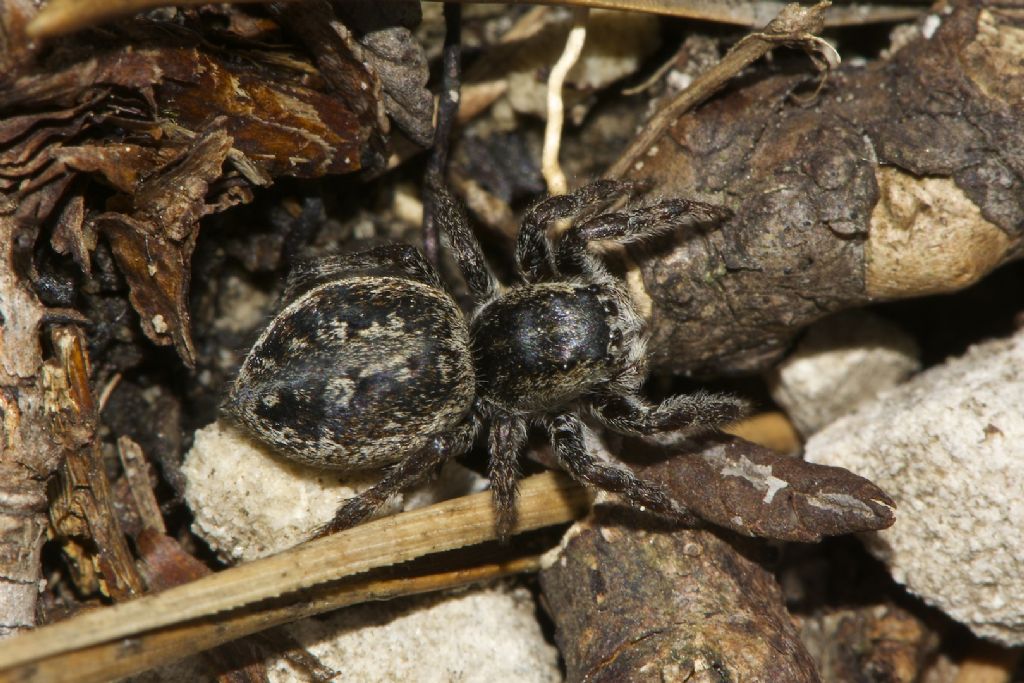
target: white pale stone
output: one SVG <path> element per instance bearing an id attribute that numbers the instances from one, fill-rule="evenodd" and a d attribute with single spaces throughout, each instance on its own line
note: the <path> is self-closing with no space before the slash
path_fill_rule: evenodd
<path id="1" fill-rule="evenodd" d="M 354 481 L 347 474 L 343 484 L 338 473 L 296 464 L 275 455 L 268 449 L 230 426 L 217 422 L 196 431 L 192 448 L 186 456 L 182 469 L 186 482 L 185 498 L 194 515 L 193 530 L 227 561 L 251 560 L 278 552 L 302 542 L 318 527 L 332 519 L 341 501 L 372 484 L 373 478 Z"/>
<path id="2" fill-rule="evenodd" d="M 440 597 L 421 598 L 358 606 L 341 611 L 325 620 L 308 619 L 287 628 L 289 634 L 323 664 L 339 674 L 337 680 L 383 683 L 406 681 L 421 683 L 491 683 L 497 681 L 514 681 L 524 683 L 555 683 L 561 680 L 556 649 L 545 640 L 535 616 L 536 606 L 529 591 L 498 586 Z M 290 683 L 312 680 L 287 660 L 278 660 L 269 667 L 270 683 Z"/>
<path id="3" fill-rule="evenodd" d="M 791 354 L 770 373 L 768 379 L 773 399 L 785 409 L 800 432 L 806 436 L 812 434 L 865 401 L 902 382 L 920 368 L 917 345 L 911 337 L 894 325 L 879 317 L 862 311 L 855 311 L 827 318 L 809 329 Z"/>
<path id="4" fill-rule="evenodd" d="M 889 493 L 898 503 L 897 520 L 891 529 L 864 535 L 871 552 L 888 564 L 894 578 L 920 597 L 968 626 L 978 635 L 1010 645 L 1024 645 L 1024 455 L 1024 330 L 1011 337 L 974 346 L 965 355 L 928 370 L 828 426 L 808 441 L 806 451 L 808 461 L 844 467 L 873 481 Z"/>
<path id="5" fill-rule="evenodd" d="M 371 486 L 379 477 L 379 473 L 351 475 L 310 467 L 286 460 L 231 426 L 217 422 L 195 432 L 193 448 L 186 456 L 182 469 L 186 482 L 186 500 L 195 517 L 193 531 L 205 540 L 224 559 L 233 562 L 256 559 L 289 548 L 309 538 L 316 529 L 331 520 L 343 500 Z M 441 500 L 481 490 L 485 483 L 482 478 L 452 461 L 445 466 L 440 477 L 391 500 L 380 513 L 386 514 L 409 508 L 426 506 Z"/>

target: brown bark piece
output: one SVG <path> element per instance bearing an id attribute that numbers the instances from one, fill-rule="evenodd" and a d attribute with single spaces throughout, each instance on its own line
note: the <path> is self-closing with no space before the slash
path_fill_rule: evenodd
<path id="1" fill-rule="evenodd" d="M 162 113 L 176 123 L 195 131 L 204 129 L 217 117 L 224 116 L 224 128 L 234 141 L 234 147 L 270 176 L 317 177 L 327 174 L 352 172 L 361 168 L 362 151 L 374 129 L 363 125 L 348 98 L 304 86 L 301 72 L 276 69 L 260 62 L 245 69 L 195 49 L 165 48 L 153 54 L 164 76 L 154 93 Z M 367 78 L 362 72 L 357 76 L 349 69 L 333 78 Z"/>
<path id="2" fill-rule="evenodd" d="M 1012 40 L 1024 22 L 1020 9 L 965 4 L 946 16 L 931 38 L 920 36 L 887 60 L 834 72 L 813 108 L 793 100 L 793 93 L 808 85 L 806 77 L 772 76 L 747 84 L 680 118 L 627 173 L 630 178 L 653 180 L 655 194 L 687 196 L 724 204 L 736 213 L 725 225 L 636 256 L 644 284 L 640 297 L 649 299 L 653 312 L 653 362 L 660 370 L 704 374 L 757 371 L 776 360 L 803 326 L 832 312 L 863 304 L 875 297 L 907 297 L 964 286 L 1024 250 L 1024 120 L 1017 104 L 1024 95 L 1024 78 L 993 78 L 1000 69 L 1017 74 L 1024 41 Z M 893 168 L 906 174 L 947 178 L 950 184 L 925 196 L 913 195 L 910 209 L 900 210 L 918 222 L 891 220 L 884 226 L 876 207 L 894 205 L 893 180 L 884 174 Z M 976 218 L 950 206 L 952 189 L 978 208 Z M 906 284 L 889 283 L 887 278 L 914 267 L 920 276 Z M 883 241 L 894 242 L 893 229 L 906 236 L 904 250 L 878 249 Z M 912 262 L 904 258 L 915 251 L 935 259 Z M 966 264 L 944 254 L 967 252 Z M 953 238 L 949 227 L 967 225 Z M 911 226 L 929 236 L 910 234 Z"/>
<path id="3" fill-rule="evenodd" d="M 385 133 L 389 132 L 389 124 L 382 101 L 382 85 L 379 76 L 366 66 L 362 48 L 358 44 L 347 27 L 341 23 L 327 0 L 308 0 L 300 4 L 276 2 L 270 3 L 269 8 L 276 19 L 298 39 L 304 42 L 313 54 L 320 73 L 333 90 L 342 96 L 346 105 L 354 111 L 360 122 L 366 129 Z M 363 166 L 381 169 L 384 165 L 384 151 L 380 137 L 374 135 L 363 149 Z"/>
<path id="4" fill-rule="evenodd" d="M 221 166 L 231 148 L 232 140 L 223 130 L 214 130 L 201 138 L 184 154 L 141 184 L 127 206 L 118 212 L 109 212 L 98 217 L 95 222 L 109 237 L 112 250 L 122 272 L 129 283 L 131 303 L 139 314 L 142 327 L 147 336 L 157 344 L 174 344 L 183 360 L 191 367 L 195 363 L 195 352 L 189 328 L 188 291 L 191 257 L 199 229 L 199 218 L 211 210 L 205 202 L 209 184 L 221 175 Z"/>
<path id="5" fill-rule="evenodd" d="M 47 527 L 45 482 L 60 462 L 61 452 L 53 436 L 45 380 L 50 373 L 61 373 L 55 366 L 44 365 L 37 334 L 47 312 L 16 268 L 26 233 L 26 220 L 42 205 L 53 200 L 48 196 L 36 196 L 33 201 L 22 201 L 0 194 L 0 616 L 0 639 L 34 626 L 40 582 L 40 551 Z"/>
<path id="6" fill-rule="evenodd" d="M 747 681 L 819 681 L 813 662 L 800 642 L 772 576 L 717 535 L 706 531 L 653 532 L 634 527 L 616 511 L 617 525 L 591 518 L 569 530 L 558 553 L 539 574 L 546 607 L 557 627 L 556 640 L 565 659 L 569 682 L 740 680 Z"/>
<path id="7" fill-rule="evenodd" d="M 800 628 L 802 638 L 815 660 L 824 680 L 837 681 L 865 680 L 888 683 L 913 683 L 920 680 L 929 662 L 935 655 L 939 645 L 939 635 L 920 619 L 904 609 L 891 603 L 864 607 L 851 607 L 809 618 L 803 619 Z"/>
<path id="8" fill-rule="evenodd" d="M 49 402 L 53 413 L 54 431 L 64 450 L 64 458 L 50 508 L 50 514 L 54 530 L 65 539 L 64 550 L 70 562 L 78 589 L 87 594 L 98 590 L 117 600 L 125 600 L 143 594 L 144 588 L 112 504 L 111 492 L 96 436 L 97 414 L 89 383 L 89 366 L 84 337 L 79 331 L 69 328 L 58 328 L 53 335 L 53 343 L 63 368 L 63 373 L 48 373 Z"/>
<path id="9" fill-rule="evenodd" d="M 780 454 L 739 438 L 726 435 L 701 439 L 698 451 L 663 459 L 655 464 L 632 465 L 639 475 L 663 485 L 672 497 L 702 519 L 745 535 L 786 541 L 815 542 L 825 537 L 890 527 L 895 521 L 895 503 L 880 489 L 869 481 L 842 468 L 818 465 Z"/>
<path id="10" fill-rule="evenodd" d="M 387 124 L 379 117 L 377 95 L 366 67 L 353 56 L 359 46 L 340 37 L 327 47 L 331 72 L 310 77 L 314 67 L 286 54 L 228 62 L 189 44 L 195 38 L 182 38 L 186 46 L 162 46 L 167 36 L 134 26 L 106 52 L 70 42 L 67 52 L 82 51 L 81 61 L 58 69 L 37 67 L 0 81 L 0 113 L 33 110 L 37 113 L 6 118 L 0 125 L 0 190 L 17 188 L 24 197 L 19 215 L 40 220 L 47 216 L 77 172 L 94 174 L 123 193 L 109 201 L 110 212 L 94 220 L 85 219 L 90 207 L 72 199 L 52 239 L 58 251 L 72 253 L 83 268 L 88 269 L 97 224 L 105 229 L 118 262 L 130 284 L 132 304 L 139 313 L 145 334 L 157 344 L 174 344 L 187 365 L 194 365 L 195 355 L 188 326 L 187 298 L 191 256 L 201 216 L 251 199 L 245 181 L 235 178 L 206 198 L 210 185 L 224 177 L 223 162 L 227 157 L 246 180 L 261 185 L 280 175 L 311 177 L 357 170 Z M 85 132 L 104 141 L 73 144 Z M 330 26 L 332 36 L 348 36 L 336 20 Z M 131 39 L 147 45 L 144 49 L 116 46 Z"/>

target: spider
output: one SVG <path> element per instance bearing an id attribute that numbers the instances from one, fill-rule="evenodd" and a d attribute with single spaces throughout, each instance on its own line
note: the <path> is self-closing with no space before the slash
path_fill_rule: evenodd
<path id="1" fill-rule="evenodd" d="M 648 437 L 668 432 L 707 430 L 743 414 L 745 405 L 739 398 L 705 393 L 676 395 L 653 405 L 638 393 L 646 372 L 645 325 L 623 285 L 587 247 L 592 241 L 636 242 L 660 235 L 687 223 L 719 221 L 725 210 L 696 201 L 669 199 L 621 211 L 599 213 L 601 208 L 636 191 L 634 184 L 601 179 L 571 194 L 546 198 L 527 212 L 517 239 L 515 255 L 518 282 L 503 288 L 489 269 L 462 208 L 443 187 L 432 187 L 437 203 L 436 218 L 464 278 L 474 308 L 466 317 L 421 252 L 408 245 L 393 244 L 298 265 L 288 277 L 282 310 L 265 329 L 246 358 L 224 404 L 227 413 L 286 456 L 313 465 L 345 471 L 385 469 L 384 477 L 372 488 L 344 502 L 322 534 L 357 525 L 395 493 L 410 486 L 445 461 L 468 451 L 486 423 L 490 474 L 498 536 L 507 537 L 515 523 L 519 458 L 531 423 L 545 428 L 559 464 L 576 480 L 620 495 L 632 505 L 679 518 L 686 514 L 661 488 L 641 479 L 623 467 L 607 464 L 588 450 L 583 411 L 614 432 Z M 546 229 L 555 220 L 575 221 L 557 240 L 549 240 Z"/>

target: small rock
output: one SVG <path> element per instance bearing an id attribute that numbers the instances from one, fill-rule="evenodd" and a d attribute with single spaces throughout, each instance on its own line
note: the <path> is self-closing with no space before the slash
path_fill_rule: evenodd
<path id="1" fill-rule="evenodd" d="M 284 459 L 229 425 L 217 422 L 195 432 L 193 447 L 186 456 L 182 469 L 186 481 L 185 498 L 194 515 L 193 531 L 205 540 L 227 562 L 256 559 L 291 547 L 310 537 L 315 529 L 332 519 L 341 501 L 373 485 L 373 476 L 354 482 L 348 475 L 343 483 L 338 473 L 304 466 Z"/>
<path id="2" fill-rule="evenodd" d="M 890 529 L 864 534 L 870 551 L 887 563 L 894 578 L 923 599 L 969 627 L 980 636 L 1014 646 L 1024 644 L 1024 571 L 1024 505 L 1021 501 L 1024 477 L 1024 330 L 1011 338 L 977 345 L 961 357 L 929 370 L 842 418 L 812 437 L 806 446 L 806 460 L 848 468 L 882 486 L 898 503 L 897 521 Z"/>
<path id="3" fill-rule="evenodd" d="M 855 311 L 834 316 L 810 327 L 793 352 L 769 374 L 772 398 L 785 409 L 800 432 L 807 437 L 862 403 L 875 397 L 882 391 L 897 385 L 920 369 L 918 347 L 912 338 L 896 326 L 881 318 L 863 311 Z"/>
<path id="4" fill-rule="evenodd" d="M 514 681 L 526 683 L 555 683 L 561 680 L 556 649 L 545 640 L 535 616 L 536 606 L 528 590 L 496 586 L 443 597 L 414 598 L 358 606 L 341 611 L 324 620 L 307 619 L 285 628 L 289 634 L 325 666 L 338 672 L 340 680 L 380 683 L 396 681 L 414 681 L 422 683 Z M 286 659 L 280 659 L 268 665 L 270 683 L 312 680 Z"/>
<path id="5" fill-rule="evenodd" d="M 342 501 L 372 486 L 380 475 L 372 472 L 356 476 L 302 465 L 285 459 L 231 426 L 217 421 L 196 432 L 192 449 L 186 456 L 182 469 L 186 479 L 185 498 L 195 517 L 193 530 L 227 561 L 251 560 L 278 552 L 308 539 L 315 530 L 332 519 Z M 403 501 L 410 500 L 410 507 L 426 506 L 439 500 L 469 493 L 483 488 L 482 479 L 457 463 L 449 462 L 440 477 L 390 501 L 379 514 L 389 514 L 404 508 Z"/>

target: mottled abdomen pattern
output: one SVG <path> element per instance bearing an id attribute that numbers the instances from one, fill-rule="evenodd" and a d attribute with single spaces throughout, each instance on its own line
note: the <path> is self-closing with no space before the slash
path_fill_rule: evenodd
<path id="1" fill-rule="evenodd" d="M 475 383 L 468 333 L 461 311 L 447 293 L 423 283 L 400 277 L 348 277 L 317 286 L 287 305 L 258 339 L 242 367 L 228 399 L 226 410 L 264 439 L 295 459 L 317 466 L 345 470 L 375 469 L 396 462 L 425 446 L 430 439 L 458 424 L 472 405 Z"/>

